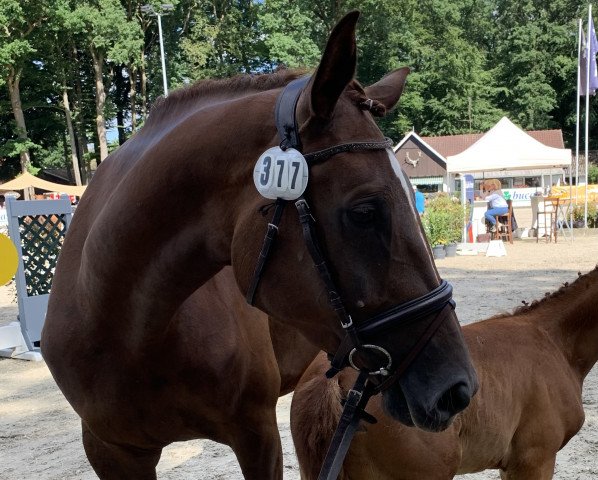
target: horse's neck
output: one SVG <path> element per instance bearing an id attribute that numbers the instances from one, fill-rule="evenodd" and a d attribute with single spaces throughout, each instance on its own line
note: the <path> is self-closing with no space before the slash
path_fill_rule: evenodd
<path id="1" fill-rule="evenodd" d="M 540 305 L 535 313 L 543 319 L 541 324 L 550 335 L 553 341 L 560 346 L 572 367 L 583 379 L 598 360 L 598 269 L 579 279 L 574 285 L 566 287 L 564 291 L 553 299 L 548 299 L 544 305 Z"/>
<path id="2" fill-rule="evenodd" d="M 209 113 L 194 117 L 175 131 L 170 130 L 161 138 L 152 137 L 152 146 L 146 152 L 132 144 L 122 153 L 143 151 L 141 159 L 120 178 L 123 170 L 119 165 L 128 160 L 117 153 L 96 176 L 90 187 L 96 203 L 78 213 L 95 219 L 85 241 L 82 254 L 80 276 L 86 302 L 86 314 L 97 317 L 106 316 L 106 308 L 119 313 L 131 325 L 142 326 L 143 332 L 159 332 L 163 330 L 180 304 L 192 293 L 230 261 L 230 249 L 237 216 L 256 201 L 256 195 L 248 187 L 254 162 L 262 152 L 256 150 L 260 142 L 264 147 L 271 141 L 272 131 L 264 128 L 253 129 L 238 116 L 215 109 Z M 271 109 L 252 109 L 253 125 L 263 126 L 270 121 Z M 245 137 L 251 138 L 251 148 L 230 148 L 238 143 L 243 144 Z M 103 198 L 109 198 L 102 207 L 97 205 Z M 140 142 L 149 141 L 140 136 Z"/>

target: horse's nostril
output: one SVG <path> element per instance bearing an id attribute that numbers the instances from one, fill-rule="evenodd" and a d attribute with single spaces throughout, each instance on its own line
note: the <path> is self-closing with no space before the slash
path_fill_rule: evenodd
<path id="1" fill-rule="evenodd" d="M 438 410 L 448 412 L 455 414 L 465 409 L 469 405 L 471 398 L 469 389 L 464 382 L 460 382 L 449 389 L 442 395 L 437 404 Z"/>

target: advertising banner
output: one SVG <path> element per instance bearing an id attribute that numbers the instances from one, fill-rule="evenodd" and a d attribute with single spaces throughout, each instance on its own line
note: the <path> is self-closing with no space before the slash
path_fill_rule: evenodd
<path id="1" fill-rule="evenodd" d="M 552 187 L 549 195 L 562 198 L 570 198 L 573 200 L 577 199 L 577 203 L 585 203 L 586 185 L 572 186 L 571 191 L 569 186 Z M 598 204 L 598 185 L 591 185 L 587 185 L 588 202 L 591 203 Z"/>

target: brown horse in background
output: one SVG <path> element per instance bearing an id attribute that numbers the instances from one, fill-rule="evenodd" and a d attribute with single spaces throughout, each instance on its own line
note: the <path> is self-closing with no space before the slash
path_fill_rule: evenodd
<path id="1" fill-rule="evenodd" d="M 293 387 L 298 369 L 312 355 L 297 332 L 321 349 L 334 353 L 345 333 L 327 300 L 327 291 L 311 260 L 297 213 L 290 207 L 283 212 L 277 239 L 257 291 L 255 306 L 278 320 L 268 325 L 264 314 L 244 304 L 240 292 L 247 293 L 270 218 L 259 213 L 272 203 L 259 195 L 252 180 L 256 161 L 265 150 L 280 144 L 274 116 L 276 102 L 285 86 L 301 74 L 283 71 L 275 74 L 202 82 L 186 90 L 175 91 L 155 107 L 144 127 L 101 164 L 77 208 L 58 262 L 41 342 L 42 353 L 56 382 L 82 420 L 83 440 L 88 460 L 102 479 L 153 479 L 162 448 L 171 442 L 204 437 L 232 446 L 246 479 L 282 479 L 282 456 L 274 409 L 279 394 Z M 342 19 L 332 32 L 318 68 L 301 92 L 294 113 L 306 154 L 345 145 L 373 145 L 375 149 L 333 149 L 334 157 L 311 166 L 305 194 L 317 223 L 315 229 L 339 295 L 356 325 L 437 289 L 441 283 L 414 208 L 411 187 L 371 115 L 382 115 L 398 102 L 409 69 L 396 70 L 365 89 L 353 79 L 356 65 L 355 29 L 358 15 L 355 11 Z M 475 374 L 455 316 L 452 310 L 403 376 L 383 393 L 386 410 L 402 421 L 439 431 L 467 404 L 477 388 Z M 379 344 L 391 352 L 407 350 L 436 315 L 430 314 L 385 333 Z M 459 396 L 454 406 L 445 400 Z"/>
<path id="2" fill-rule="evenodd" d="M 512 315 L 500 315 L 481 322 L 467 325 L 463 329 L 480 381 L 480 389 L 468 408 L 455 418 L 454 424 L 442 433 L 431 433 L 398 424 L 383 413 L 379 400 L 374 399 L 367 410 L 380 420 L 356 435 L 344 464 L 342 478 L 363 480 L 450 479 L 457 474 L 478 472 L 487 469 L 499 469 L 503 480 L 544 480 L 552 478 L 557 454 L 584 424 L 584 413 L 581 396 L 583 381 L 598 359 L 598 268 L 541 300 L 515 310 Z M 319 355 L 300 381 L 293 396 L 291 427 L 304 480 L 315 479 L 340 409 L 339 402 L 351 385 L 354 373 L 345 370 L 336 383 L 323 380 L 324 359 Z"/>

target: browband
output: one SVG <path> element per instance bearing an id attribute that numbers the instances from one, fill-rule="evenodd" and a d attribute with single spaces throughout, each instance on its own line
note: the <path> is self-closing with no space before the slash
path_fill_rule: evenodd
<path id="1" fill-rule="evenodd" d="M 312 153 L 304 154 L 304 157 L 310 166 L 323 161 L 336 154 L 351 151 L 358 151 L 379 150 L 392 147 L 393 141 L 389 138 L 385 138 L 385 140 L 376 142 L 369 141 L 361 142 L 356 142 L 338 145 L 318 151 Z"/>

